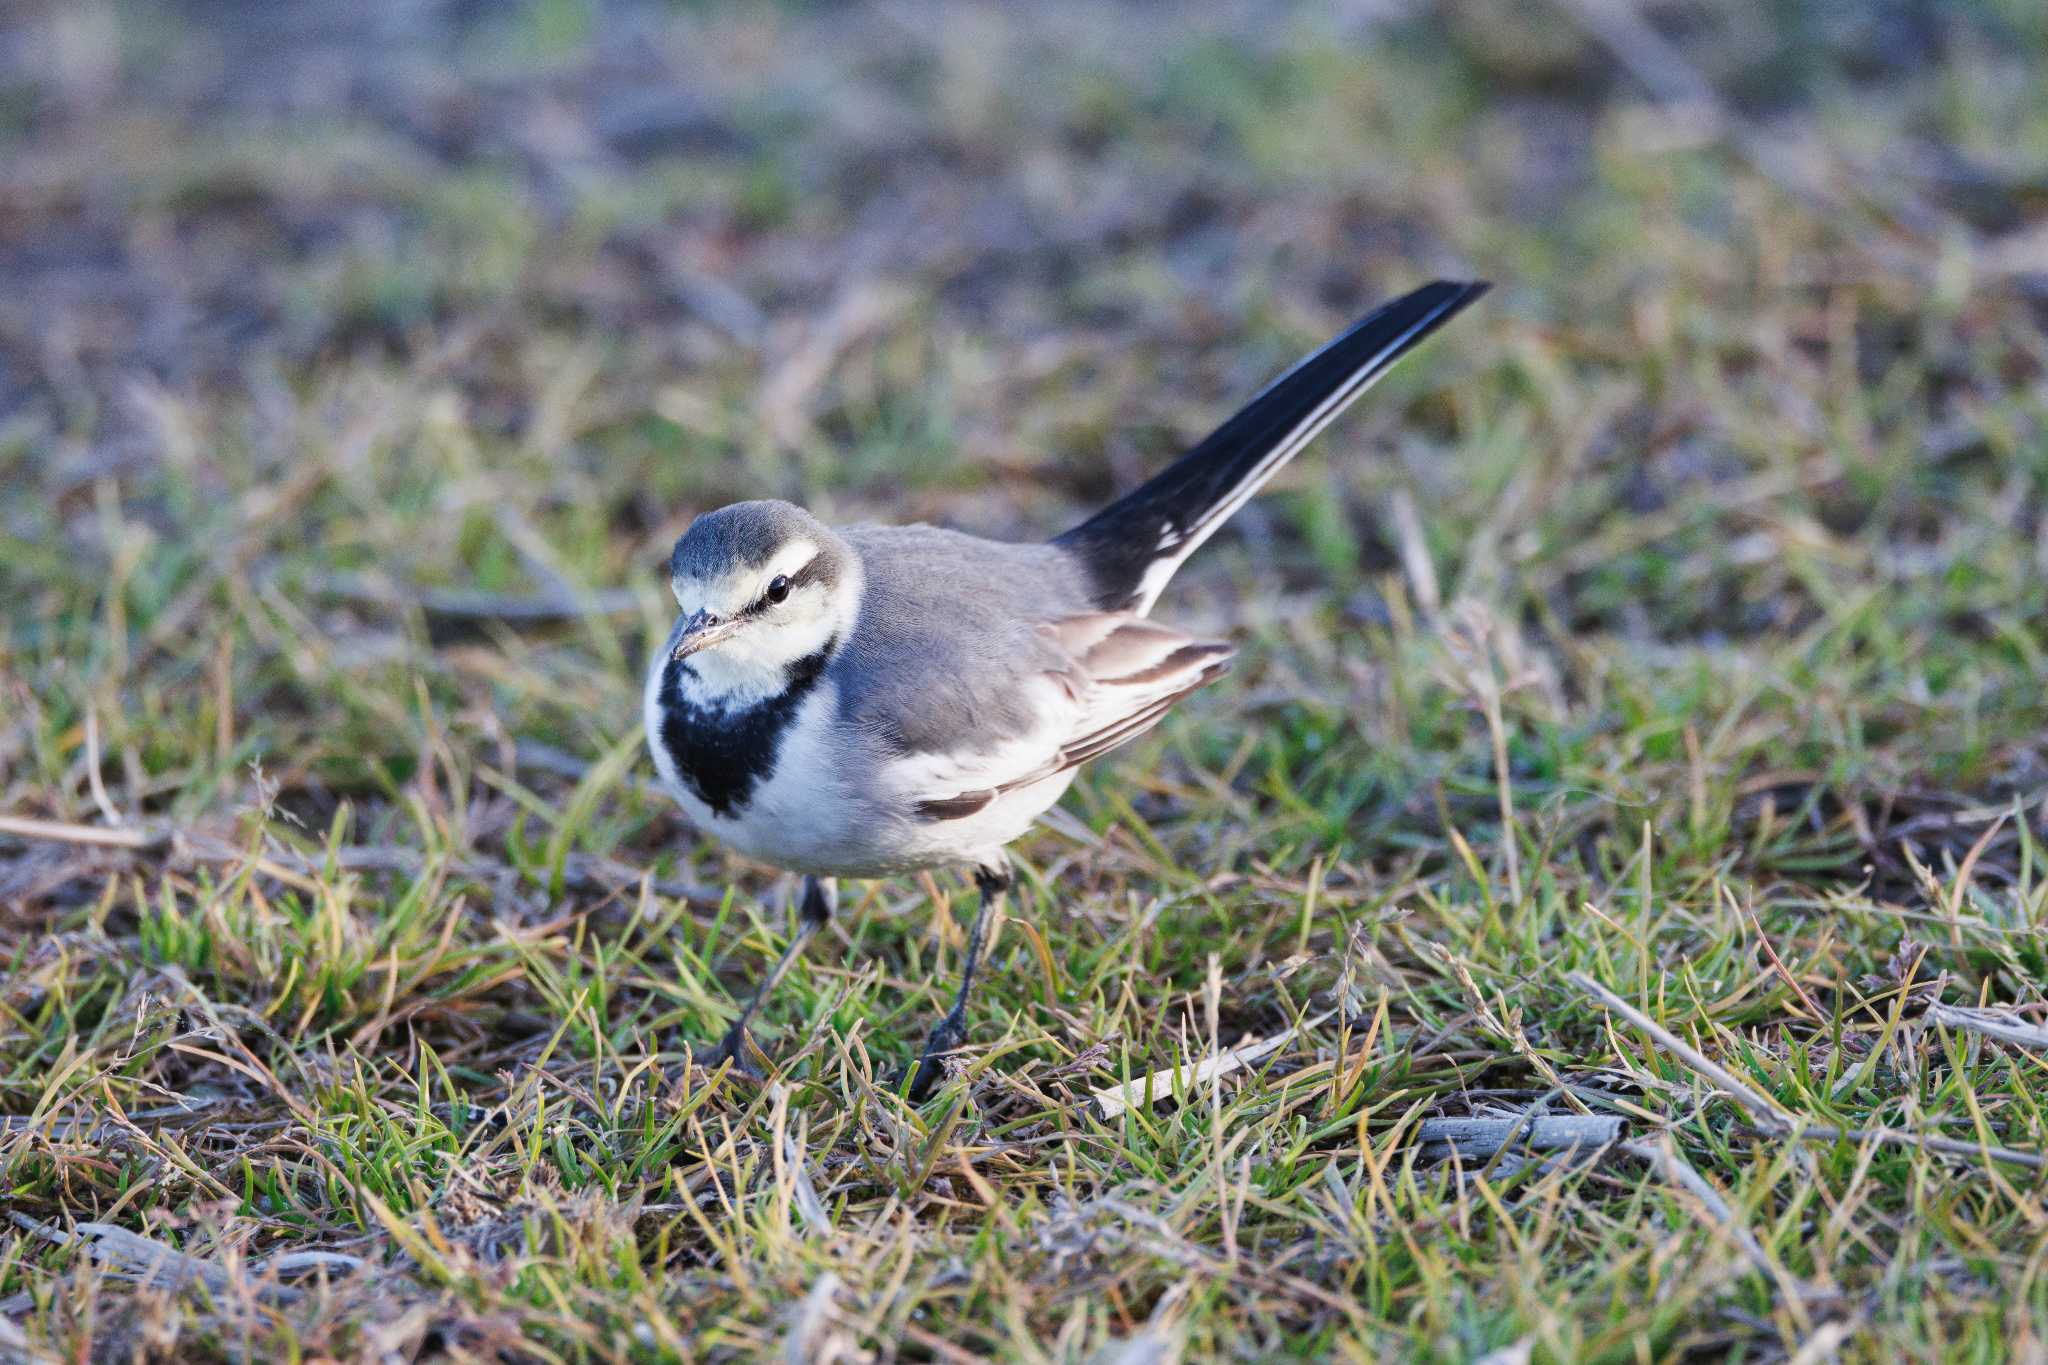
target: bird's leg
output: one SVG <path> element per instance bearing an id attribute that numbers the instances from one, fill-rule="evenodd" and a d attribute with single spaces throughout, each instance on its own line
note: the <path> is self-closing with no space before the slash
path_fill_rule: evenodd
<path id="1" fill-rule="evenodd" d="M 1000 909 L 1012 881 L 1007 865 L 976 867 L 975 878 L 978 894 L 977 912 L 971 929 L 961 983 L 952 1008 L 931 1031 L 907 1093 L 913 1104 L 922 1102 L 940 1079 L 942 1068 L 941 1057 L 962 1045 L 966 1035 L 966 1007 L 991 913 Z"/>
<path id="2" fill-rule="evenodd" d="M 795 935 L 758 986 L 719 1044 L 704 1059 L 703 1065 L 714 1070 L 724 1060 L 731 1060 L 736 1070 L 746 1074 L 758 1074 L 747 1057 L 747 1025 L 758 1008 L 772 991 L 811 936 L 828 922 L 833 910 L 836 886 L 815 877 L 806 877 L 803 890 Z"/>

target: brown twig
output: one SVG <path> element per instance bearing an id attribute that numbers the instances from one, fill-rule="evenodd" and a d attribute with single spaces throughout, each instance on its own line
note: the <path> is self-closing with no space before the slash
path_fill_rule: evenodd
<path id="1" fill-rule="evenodd" d="M 1819 1023 L 1827 1017 L 1782 960 L 1764 929 L 1760 918 L 1752 908 L 1740 906 L 1733 893 L 1724 883 L 1720 889 L 1727 904 L 1741 917 L 1747 919 L 1754 928 L 1765 955 L 1776 972 L 1786 983 L 1802 1003 L 1809 1016 Z"/>

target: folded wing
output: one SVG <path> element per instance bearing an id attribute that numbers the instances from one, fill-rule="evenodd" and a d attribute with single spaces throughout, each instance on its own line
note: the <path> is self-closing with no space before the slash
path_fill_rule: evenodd
<path id="1" fill-rule="evenodd" d="M 916 815 L 934 821 L 965 819 L 1004 797 L 1064 775 L 1082 763 L 1118 747 L 1153 727 L 1182 696 L 1222 675 L 1233 650 L 1226 642 L 1199 639 L 1130 612 L 1095 612 L 1068 617 L 1040 627 L 1060 664 L 1020 683 L 1029 693 L 1036 720 L 1027 732 L 977 753 L 931 756 L 900 773 L 913 792 Z"/>

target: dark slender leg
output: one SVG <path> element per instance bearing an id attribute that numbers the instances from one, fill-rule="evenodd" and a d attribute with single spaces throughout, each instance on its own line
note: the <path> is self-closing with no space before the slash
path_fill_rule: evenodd
<path id="1" fill-rule="evenodd" d="M 702 1064 L 711 1070 L 730 1058 L 736 1070 L 746 1074 L 758 1074 L 746 1055 L 747 1025 L 758 1008 L 772 991 L 812 935 L 829 921 L 833 908 L 834 893 L 818 877 L 806 877 L 804 885 L 795 935 L 764 978 L 716 1048 L 706 1056 Z"/>
<path id="2" fill-rule="evenodd" d="M 963 1044 L 966 1034 L 966 1006 L 983 945 L 985 930 L 992 910 L 1000 907 L 1012 880 L 1007 866 L 977 867 L 975 874 L 978 897 L 977 911 L 972 927 L 961 983 L 952 1008 L 932 1030 L 919 1061 L 907 1095 L 913 1103 L 922 1103 L 942 1075 L 942 1056 Z"/>

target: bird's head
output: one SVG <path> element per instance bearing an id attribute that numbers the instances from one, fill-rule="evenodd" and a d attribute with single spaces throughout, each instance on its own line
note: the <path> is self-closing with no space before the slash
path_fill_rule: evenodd
<path id="1" fill-rule="evenodd" d="M 668 643 L 670 660 L 691 660 L 691 669 L 716 692 L 775 692 L 790 666 L 846 637 L 858 608 L 860 581 L 858 559 L 846 542 L 801 508 L 779 500 L 736 503 L 698 517 L 676 543 L 670 556 L 670 587 L 683 613 Z"/>

